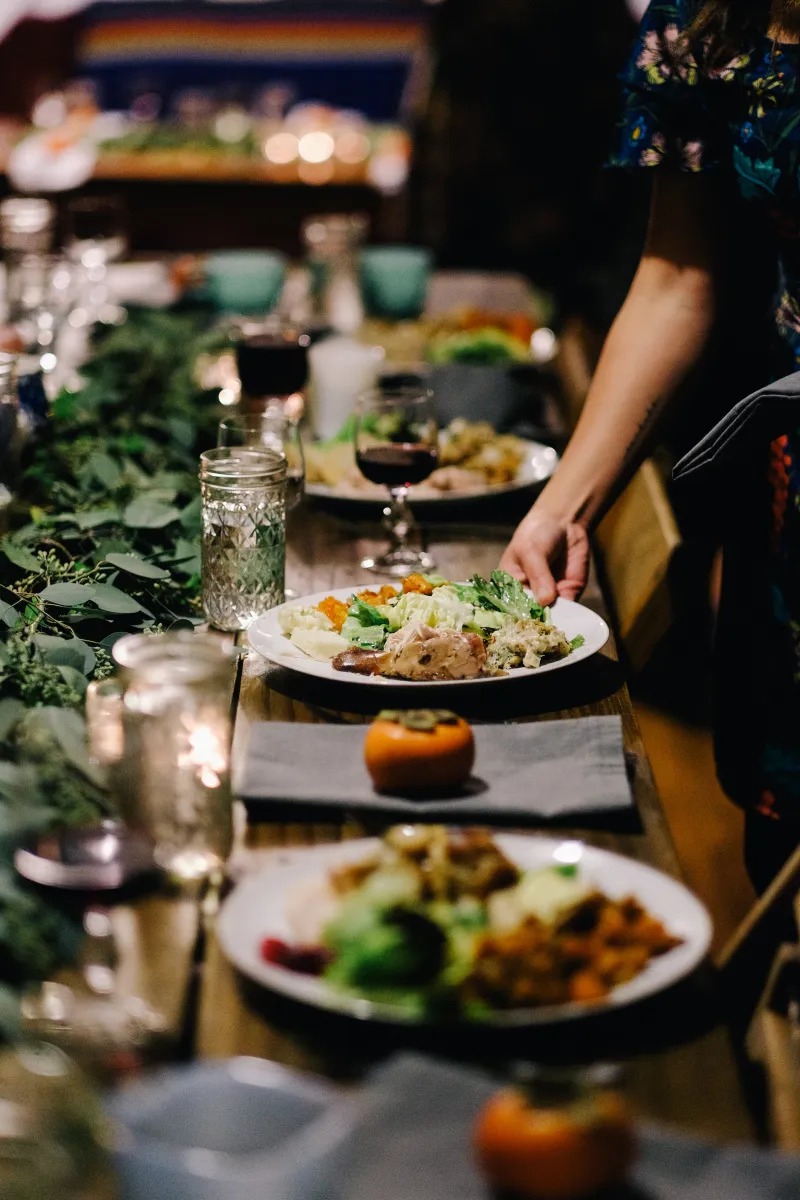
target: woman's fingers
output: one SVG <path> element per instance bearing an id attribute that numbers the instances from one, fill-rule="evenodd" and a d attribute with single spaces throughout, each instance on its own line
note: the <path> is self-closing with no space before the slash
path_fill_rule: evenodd
<path id="1" fill-rule="evenodd" d="M 566 561 L 563 578 L 558 582 L 558 594 L 566 599 L 575 600 L 580 596 L 586 586 L 589 564 L 589 538 L 584 526 L 573 524 L 568 527 L 566 543 Z"/>
<path id="2" fill-rule="evenodd" d="M 549 605 L 555 600 L 557 593 L 556 581 L 548 563 L 547 557 L 535 544 L 527 544 L 518 549 L 517 555 L 522 567 L 525 578 L 539 603 L 543 605 Z"/>
<path id="3" fill-rule="evenodd" d="M 526 585 L 527 579 L 524 568 L 519 560 L 515 550 L 512 545 L 509 545 L 503 555 L 500 562 L 500 568 L 515 578 Z"/>

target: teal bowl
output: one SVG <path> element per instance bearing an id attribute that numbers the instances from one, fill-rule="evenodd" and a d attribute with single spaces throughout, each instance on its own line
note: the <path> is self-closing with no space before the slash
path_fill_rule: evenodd
<path id="1" fill-rule="evenodd" d="M 433 265 L 433 255 L 425 248 L 409 246 L 366 247 L 361 253 L 361 279 L 365 305 L 369 315 L 397 319 L 409 319 L 418 317 L 424 309 Z"/>
<path id="2" fill-rule="evenodd" d="M 216 308 L 222 311 L 243 314 L 263 313 L 272 310 L 279 301 L 285 280 L 287 263 L 286 258 L 277 252 L 254 250 L 217 252 L 209 254 L 205 262 L 205 292 Z"/>

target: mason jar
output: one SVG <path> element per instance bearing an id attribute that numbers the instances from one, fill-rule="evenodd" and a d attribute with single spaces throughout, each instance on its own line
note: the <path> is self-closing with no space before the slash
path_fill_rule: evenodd
<path id="1" fill-rule="evenodd" d="M 230 783 L 231 703 L 233 672 L 230 648 L 219 638 L 187 631 L 175 634 L 130 635 L 117 641 L 112 654 L 121 671 L 122 705 L 122 757 L 110 767 L 124 821 L 151 839 L 157 864 L 176 880 L 206 879 L 219 872 L 227 861 L 233 842 L 232 800 Z"/>
<path id="2" fill-rule="evenodd" d="M 257 618 L 284 601 L 286 545 L 285 529 L 287 460 L 283 454 L 264 448 L 229 446 L 207 451 L 201 455 L 200 475 L 202 498 L 202 597 L 205 614 L 212 627 L 231 632 L 246 629 Z"/>

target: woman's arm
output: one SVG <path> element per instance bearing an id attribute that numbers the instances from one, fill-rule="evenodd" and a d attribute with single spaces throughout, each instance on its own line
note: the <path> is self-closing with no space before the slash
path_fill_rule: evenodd
<path id="1" fill-rule="evenodd" d="M 656 177 L 646 247 L 627 298 L 608 335 L 581 417 L 556 473 L 515 533 L 500 565 L 513 574 L 529 582 L 541 603 L 550 603 L 559 595 L 574 599 L 585 586 L 589 550 L 587 530 L 598 520 L 644 458 L 656 421 L 684 376 L 699 358 L 713 322 L 719 220 L 713 184 L 710 177 L 663 172 Z"/>

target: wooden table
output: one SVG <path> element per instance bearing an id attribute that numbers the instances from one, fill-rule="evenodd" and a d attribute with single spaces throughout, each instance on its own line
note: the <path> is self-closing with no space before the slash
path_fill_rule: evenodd
<path id="1" fill-rule="evenodd" d="M 555 1031 L 505 1034 L 402 1034 L 310 1010 L 259 990 L 236 977 L 216 942 L 214 897 L 199 905 L 191 898 L 151 896 L 116 911 L 117 928 L 123 933 L 126 985 L 162 1007 L 185 1053 L 213 1059 L 248 1053 L 343 1079 L 354 1079 L 369 1065 L 399 1047 L 410 1045 L 499 1067 L 519 1057 L 566 1061 L 618 1058 L 629 1061 L 628 1088 L 641 1114 L 720 1139 L 750 1139 L 752 1129 L 726 1031 L 720 1025 L 709 976 L 703 971 L 668 994 L 616 1015 L 608 1014 Z M 620 714 L 639 815 L 575 832 L 592 843 L 614 849 L 677 874 L 675 855 L 613 645 L 600 655 L 570 671 L 504 686 L 488 712 L 483 688 L 458 707 L 473 720 L 547 720 L 596 714 Z M 324 686 L 276 671 L 255 655 L 243 660 L 236 695 L 235 757 L 242 756 L 253 721 L 366 720 L 367 713 L 341 714 L 346 685 Z M 290 531 L 289 585 L 299 594 L 351 585 L 364 579 L 358 561 L 379 544 L 366 529 L 312 510 L 298 514 Z M 494 568 L 507 539 L 508 527 L 448 525 L 430 529 L 430 547 L 442 572 L 453 579 Z M 268 812 L 262 807 L 246 831 L 246 846 L 254 853 L 267 847 L 335 841 L 364 831 L 352 821 L 302 822 L 296 813 Z M 375 704 L 368 688 L 348 688 L 345 702 Z M 594 608 L 604 607 L 595 581 L 585 599 Z"/>

